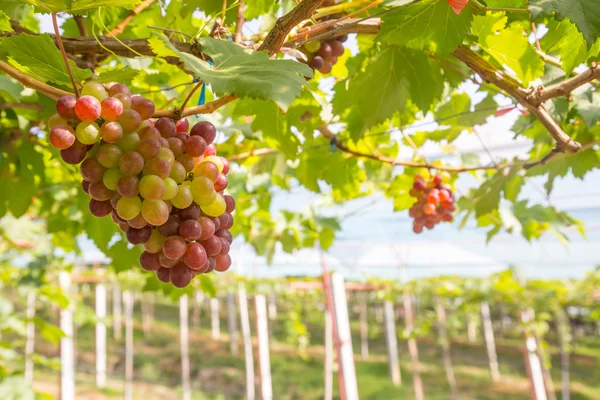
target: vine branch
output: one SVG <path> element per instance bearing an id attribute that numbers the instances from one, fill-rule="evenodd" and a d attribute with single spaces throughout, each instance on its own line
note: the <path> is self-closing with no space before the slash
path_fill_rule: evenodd
<path id="1" fill-rule="evenodd" d="M 122 33 L 131 20 L 149 6 L 157 0 L 145 0 L 137 6 L 113 29 L 105 36 L 109 37 L 113 37 L 118 35 Z"/>
<path id="2" fill-rule="evenodd" d="M 36 79 L 29 76 L 14 68 L 5 62 L 0 60 L 0 70 L 4 72 L 8 75 L 14 78 L 22 84 L 27 87 L 34 89 L 39 92 L 55 100 L 63 96 L 73 94 L 68 92 L 39 81 Z"/>
<path id="3" fill-rule="evenodd" d="M 51 15 L 57 43 L 64 61 L 66 69 L 71 81 L 76 97 L 80 96 L 79 90 L 72 72 L 65 50 L 63 43 L 61 39 L 60 33 L 58 25 L 56 13 L 52 13 Z"/>
<path id="4" fill-rule="evenodd" d="M 236 28 L 234 36 L 234 43 L 235 43 L 239 44 L 242 40 L 242 33 L 243 27 L 245 20 L 244 9 L 245 11 L 245 3 L 244 1 L 240 1 L 238 8 L 236 22 Z"/>
<path id="5" fill-rule="evenodd" d="M 547 87 L 548 88 L 538 87 L 527 99 L 534 105 L 540 105 L 546 101 L 556 97 L 567 96 L 574 90 L 583 85 L 596 79 L 600 79 L 600 64 L 595 63 L 587 70 L 579 74 L 560 83 Z"/>

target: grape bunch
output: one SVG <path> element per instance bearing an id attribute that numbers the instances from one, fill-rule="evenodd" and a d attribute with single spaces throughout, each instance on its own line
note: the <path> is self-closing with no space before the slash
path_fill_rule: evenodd
<path id="1" fill-rule="evenodd" d="M 156 272 L 158 279 L 178 287 L 186 287 L 197 274 L 228 270 L 231 264 L 229 252 L 233 237 L 229 231 L 233 224 L 234 198 L 224 194 L 228 181 L 229 161 L 218 156 L 214 142 L 217 133 L 215 126 L 206 121 L 199 122 L 189 129 L 189 121 L 182 119 L 177 121 L 164 117 L 152 120 L 155 108 L 151 101 L 138 95 L 133 96 L 127 86 L 115 83 L 107 90 L 100 83 L 88 83 L 83 88 L 81 97 L 65 96 L 58 99 L 56 106 L 57 113 L 50 118 L 48 124 L 50 144 L 60 151 L 61 157 L 68 164 L 80 164 L 83 190 L 90 196 L 89 212 L 96 217 L 111 216 L 131 244 L 145 246 L 140 258 L 140 265 L 144 270 Z"/>
<path id="2" fill-rule="evenodd" d="M 442 183 L 442 176 L 436 175 L 427 183 L 421 175 L 415 175 L 412 187 L 409 194 L 417 199 L 416 203 L 409 209 L 409 215 L 414 218 L 413 229 L 414 233 L 421 233 L 424 227 L 431 230 L 437 224 L 441 222 L 452 222 L 453 218 L 452 214 L 455 210 L 455 200 L 454 195 L 450 186 Z"/>
<path id="3" fill-rule="evenodd" d="M 338 58 L 344 53 L 344 47 L 343 43 L 347 40 L 348 35 L 343 35 L 327 41 L 314 41 L 308 42 L 303 46 L 304 52 L 308 58 L 308 64 L 313 70 L 317 70 L 323 74 L 329 74 L 336 63 Z"/>

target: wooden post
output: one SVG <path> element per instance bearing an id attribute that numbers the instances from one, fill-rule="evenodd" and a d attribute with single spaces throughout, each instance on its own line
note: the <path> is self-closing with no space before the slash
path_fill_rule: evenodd
<path id="1" fill-rule="evenodd" d="M 239 283 L 238 290 L 238 298 L 240 314 L 240 322 L 243 341 L 246 376 L 246 400 L 255 400 L 255 385 L 253 351 L 251 339 L 250 323 L 249 319 L 247 297 L 245 287 L 243 283 Z"/>
<path id="2" fill-rule="evenodd" d="M 401 376 L 399 363 L 397 339 L 397 335 L 395 322 L 394 307 L 392 302 L 388 300 L 384 304 L 385 333 L 388 355 L 389 374 L 392 381 L 395 386 L 401 386 Z"/>
<path id="3" fill-rule="evenodd" d="M 134 301 L 132 292 L 128 290 L 123 292 L 123 300 L 125 311 L 125 400 L 133 400 L 133 358 L 134 354 L 133 349 L 133 313 Z"/>
<path id="4" fill-rule="evenodd" d="M 211 320 L 211 326 L 212 338 L 216 340 L 220 339 L 220 330 L 219 307 L 219 302 L 218 298 L 210 298 Z"/>
<path id="5" fill-rule="evenodd" d="M 555 314 L 561 359 L 561 387 L 562 396 L 561 400 L 570 400 L 570 370 L 569 348 L 568 350 L 570 336 L 568 320 L 564 311 L 560 308 Z"/>
<path id="6" fill-rule="evenodd" d="M 227 293 L 227 308 L 228 324 L 228 328 L 230 340 L 230 348 L 232 355 L 238 355 L 238 342 L 237 319 L 237 311 L 235 302 L 235 298 L 234 294 L 230 292 L 231 293 Z"/>
<path id="7" fill-rule="evenodd" d="M 543 372 L 540 360 L 537 353 L 537 342 L 534 336 L 528 332 L 526 327 L 528 323 L 532 321 L 531 310 L 526 310 L 521 312 L 521 321 L 524 326 L 523 331 L 523 335 L 525 339 L 524 356 L 526 369 L 529 379 L 531 387 L 531 400 L 546 400 L 548 399 L 544 382 Z"/>
<path id="8" fill-rule="evenodd" d="M 498 382 L 501 378 L 497 357 L 494 333 L 489 303 L 485 301 L 481 303 L 481 308 L 483 327 L 484 336 L 488 358 L 490 373 L 493 382 Z"/>
<path id="9" fill-rule="evenodd" d="M 75 380 L 74 369 L 74 355 L 73 332 L 73 305 L 70 303 L 68 307 L 60 311 L 60 329 L 64 332 L 65 336 L 60 339 L 61 377 L 60 394 L 61 392 L 61 400 L 75 400 L 75 389 L 74 384 Z M 69 272 L 61 271 L 59 274 L 59 283 L 63 292 L 69 297 L 71 286 L 71 276 Z"/>
<path id="10" fill-rule="evenodd" d="M 106 329 L 106 325 L 105 321 L 106 317 L 106 286 L 102 283 L 97 283 L 95 289 L 95 309 L 97 321 L 95 328 L 95 347 L 96 357 L 95 361 L 96 367 L 96 384 L 98 388 L 105 388 L 106 384 L 107 362 Z"/>
<path id="11" fill-rule="evenodd" d="M 447 317 L 445 308 L 441 298 L 438 296 L 435 296 L 438 331 L 438 338 L 442 351 L 444 367 L 447 378 L 450 388 L 451 398 L 456 399 L 458 398 L 458 390 L 455 376 L 452 364 L 451 356 L 450 343 L 447 333 L 446 326 Z"/>
<path id="12" fill-rule="evenodd" d="M 270 362 L 268 329 L 266 299 L 264 295 L 257 295 L 255 297 L 255 303 L 256 321 L 258 345 L 259 365 L 259 370 L 261 393 L 261 400 L 273 400 Z"/>
<path id="13" fill-rule="evenodd" d="M 200 330 L 201 326 L 200 318 L 201 310 L 200 306 L 204 300 L 204 292 L 197 290 L 195 290 L 193 300 L 192 321 L 192 325 Z"/>
<path id="14" fill-rule="evenodd" d="M 420 366 L 417 342 L 413 335 L 414 327 L 413 314 L 412 297 L 409 291 L 405 288 L 403 298 L 405 318 L 405 327 L 411 336 L 408 339 L 408 348 L 411 359 L 411 365 L 413 377 L 413 384 L 415 392 L 415 398 L 418 400 L 424 400 L 424 393 L 420 373 Z"/>
<path id="15" fill-rule="evenodd" d="M 333 336 L 333 325 L 332 318 L 331 314 L 327 308 L 325 308 L 325 357 L 324 380 L 324 400 L 332 400 L 333 398 Z"/>
<path id="16" fill-rule="evenodd" d="M 332 273 L 330 277 L 331 291 L 333 299 L 333 312 L 334 324 L 337 328 L 337 339 L 339 348 L 338 357 L 339 368 L 343 370 L 343 381 L 345 397 L 340 397 L 344 400 L 358 400 L 359 398 L 356 376 L 353 353 L 346 295 L 344 280 L 343 276 L 338 273 Z"/>
<path id="17" fill-rule="evenodd" d="M 27 296 L 27 300 L 26 317 L 28 321 L 26 325 L 26 333 L 25 356 L 25 378 L 28 383 L 33 383 L 33 379 L 34 365 L 32 357 L 35 346 L 35 325 L 33 321 L 35 315 L 36 305 L 35 307 L 36 298 L 36 294 L 32 289 Z"/>
<path id="18" fill-rule="evenodd" d="M 180 345 L 181 351 L 182 373 L 182 380 L 183 400 L 191 400 L 190 371 L 189 348 L 189 338 L 188 315 L 188 296 L 185 294 L 179 298 L 180 312 Z"/>
<path id="19" fill-rule="evenodd" d="M 113 336 L 115 340 L 120 340 L 122 336 L 122 315 L 121 296 L 122 296 L 119 284 L 116 281 L 112 286 L 112 302 L 113 324 Z"/>
<path id="20" fill-rule="evenodd" d="M 367 295 L 368 294 L 364 293 L 359 296 L 360 300 L 360 309 L 359 313 L 360 323 L 361 352 L 362 358 L 368 358 L 369 354 L 368 339 L 368 329 L 367 306 L 368 306 L 367 299 Z"/>

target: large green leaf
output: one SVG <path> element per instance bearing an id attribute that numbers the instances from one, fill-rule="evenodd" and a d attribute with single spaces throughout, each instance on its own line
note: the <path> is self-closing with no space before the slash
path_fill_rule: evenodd
<path id="1" fill-rule="evenodd" d="M 37 36 L 29 35 L 19 35 L 3 38 L 1 42 L 0 50 L 2 57 L 9 59 L 11 63 L 31 76 L 43 81 L 47 81 L 70 86 L 71 82 L 64 62 L 59 50 L 55 45 L 53 40 L 47 35 L 41 35 Z M 70 66 L 76 81 L 80 82 L 91 76 L 91 71 L 81 69 L 75 65 L 73 61 L 69 60 Z"/>
<path id="2" fill-rule="evenodd" d="M 213 67 L 207 62 L 191 54 L 180 52 L 163 36 L 167 46 L 182 59 L 188 69 L 192 71 L 194 75 L 212 85 L 215 92 L 222 94 L 233 94 L 239 97 L 274 100 L 284 111 L 300 93 L 306 82 L 304 77 L 312 77 L 312 71 L 307 65 L 289 60 L 271 60 L 265 52 L 260 52 L 244 49 L 229 41 L 219 40 L 208 37 L 204 37 L 199 40 L 203 53 L 212 58 Z"/>
<path id="3" fill-rule="evenodd" d="M 473 14 L 472 10 L 468 7 L 464 8 L 460 15 L 456 15 L 450 6 L 447 0 L 426 0 L 399 8 L 382 16 L 383 22 L 379 36 L 389 43 L 404 46 L 418 50 L 429 49 L 435 53 L 442 56 L 451 52 L 461 43 L 468 33 Z"/>
<path id="4" fill-rule="evenodd" d="M 568 19 L 575 24 L 584 37 L 587 43 L 589 49 L 600 37 L 600 7 L 597 0 L 529 0 L 529 9 L 534 20 L 536 20 L 545 15 L 551 15 L 555 13 L 558 20 Z"/>
<path id="5" fill-rule="evenodd" d="M 0 10 L 0 32 L 12 32 L 13 30 L 10 24 L 10 20 L 9 16 L 4 13 L 4 11 Z"/>
<path id="6" fill-rule="evenodd" d="M 120 7 L 132 9 L 142 1 L 140 0 L 52 0 L 48 1 L 32 0 L 21 0 L 24 2 L 35 6 L 42 12 L 70 12 L 70 13 L 87 11 L 101 7 Z"/>

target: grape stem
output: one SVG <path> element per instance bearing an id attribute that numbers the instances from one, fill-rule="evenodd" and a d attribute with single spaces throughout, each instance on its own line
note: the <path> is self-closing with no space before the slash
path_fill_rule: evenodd
<path id="1" fill-rule="evenodd" d="M 244 1 L 240 1 L 238 8 L 236 24 L 236 29 L 234 37 L 234 43 L 240 43 L 242 40 L 242 31 L 245 20 L 244 10 L 245 8 L 245 3 Z"/>
<path id="2" fill-rule="evenodd" d="M 34 89 L 39 92 L 44 94 L 49 97 L 55 100 L 63 96 L 67 95 L 71 95 L 71 93 L 49 85 L 29 76 L 14 68 L 5 62 L 0 60 L 0 70 L 4 72 L 8 75 L 14 78 L 22 84 L 27 87 Z"/>
<path id="3" fill-rule="evenodd" d="M 187 96 L 182 104 L 181 108 L 178 110 L 182 111 L 185 110 L 187 104 L 193 95 L 204 83 L 204 81 L 199 81 L 192 89 Z"/>
<path id="4" fill-rule="evenodd" d="M 157 0 L 145 0 L 137 6 L 113 29 L 105 36 L 109 37 L 113 37 L 118 35 L 122 33 L 130 21 L 136 16 L 149 6 Z"/>
<path id="5" fill-rule="evenodd" d="M 80 97 L 80 93 L 71 69 L 65 49 L 63 44 L 58 25 L 56 13 L 52 13 L 52 20 L 58 46 L 60 50 L 62 56 L 65 63 L 66 69 L 71 81 L 76 97 Z"/>

